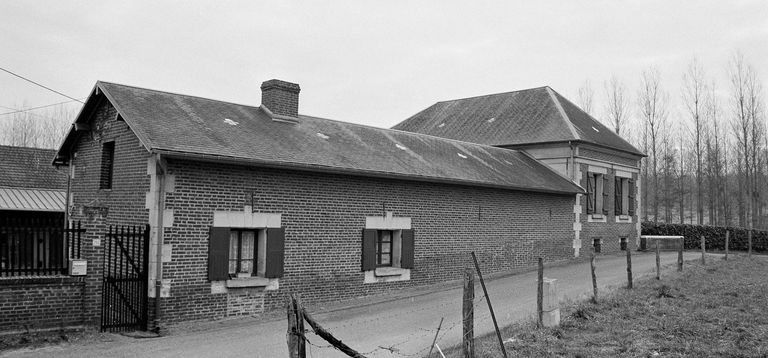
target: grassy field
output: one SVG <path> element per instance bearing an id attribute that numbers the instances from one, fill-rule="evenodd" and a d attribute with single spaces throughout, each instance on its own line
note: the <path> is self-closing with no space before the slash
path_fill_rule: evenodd
<path id="1" fill-rule="evenodd" d="M 620 289 L 602 296 L 598 303 L 586 302 L 570 303 L 561 308 L 561 326 L 554 329 L 536 329 L 533 321 L 506 327 L 502 331 L 509 357 L 548 357 L 553 356 L 576 357 L 701 357 L 716 356 L 739 357 L 768 357 L 768 257 L 747 258 L 732 255 L 729 260 L 710 259 L 704 267 L 698 261 L 687 263 L 684 273 L 676 273 L 674 267 L 666 267 L 660 282 L 653 277 L 636 282 L 634 290 Z M 497 339 L 494 334 L 476 338 L 476 357 L 501 357 Z M 445 352 L 447 357 L 462 357 L 460 347 L 454 347 Z"/>

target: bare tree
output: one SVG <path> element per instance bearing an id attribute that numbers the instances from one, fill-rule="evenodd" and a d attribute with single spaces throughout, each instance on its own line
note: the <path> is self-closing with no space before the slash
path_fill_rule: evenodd
<path id="1" fill-rule="evenodd" d="M 694 156 L 695 156 L 696 203 L 697 223 L 702 226 L 704 214 L 702 190 L 703 176 L 702 172 L 703 150 L 704 119 L 702 116 L 706 86 L 703 67 L 697 58 L 694 57 L 689 64 L 687 71 L 683 75 L 683 90 L 682 97 L 691 119 Z"/>
<path id="2" fill-rule="evenodd" d="M 594 116 L 593 109 L 594 91 L 589 80 L 585 80 L 582 85 L 578 90 L 577 100 L 580 108 L 590 115 Z"/>
<path id="3" fill-rule="evenodd" d="M 651 172 L 653 176 L 653 210 L 654 222 L 658 221 L 659 208 L 658 171 L 659 143 L 659 135 L 667 116 L 667 112 L 668 96 L 661 87 L 660 80 L 660 72 L 655 68 L 650 68 L 643 71 L 641 75 L 641 85 L 638 96 L 639 106 L 643 117 L 647 126 L 647 136 L 650 140 Z"/>
<path id="4" fill-rule="evenodd" d="M 74 117 L 74 112 L 65 108 L 64 106 L 58 106 L 50 108 L 44 111 L 34 111 L 24 110 L 23 107 L 19 110 L 10 112 L 6 115 L 0 116 L 0 144 L 25 147 L 52 148 L 58 147 Z"/>
<path id="5" fill-rule="evenodd" d="M 614 74 L 609 81 L 604 84 L 606 95 L 606 115 L 613 126 L 616 133 L 620 135 L 628 114 L 629 104 L 629 99 L 626 93 L 627 92 L 626 87 Z"/>

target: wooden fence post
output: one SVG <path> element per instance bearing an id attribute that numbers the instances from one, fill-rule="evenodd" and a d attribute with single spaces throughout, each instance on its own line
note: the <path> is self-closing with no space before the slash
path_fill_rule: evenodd
<path id="1" fill-rule="evenodd" d="M 463 322 L 462 350 L 464 358 L 474 358 L 474 337 L 473 328 L 474 314 L 473 310 L 474 306 L 474 275 L 472 269 L 466 268 L 464 275 L 463 298 L 462 312 Z"/>
<path id="2" fill-rule="evenodd" d="M 431 354 L 436 343 L 438 336 L 440 332 L 444 317 L 441 319 L 439 324 L 434 338 L 432 344 L 431 344 L 429 353 L 427 357 L 427 358 L 431 358 Z"/>
<path id="3" fill-rule="evenodd" d="M 598 289 L 596 280 L 595 265 L 595 255 L 594 250 L 591 254 L 590 263 L 591 270 L 591 274 L 593 289 L 593 302 L 597 303 L 598 299 Z"/>
<path id="4" fill-rule="evenodd" d="M 678 249 L 678 271 L 682 272 L 683 270 L 683 252 L 685 241 L 685 236 L 681 237 L 680 242 Z"/>
<path id="5" fill-rule="evenodd" d="M 543 270 L 544 272 L 543 258 L 539 257 L 538 260 L 538 268 L 537 291 L 537 324 L 540 329 L 543 325 Z"/>
<path id="6" fill-rule="evenodd" d="M 656 276 L 657 280 L 660 280 L 660 254 L 659 239 L 655 239 L 655 250 L 656 258 L 655 256 L 656 262 L 656 271 L 657 275 Z"/>
<path id="7" fill-rule="evenodd" d="M 728 260 L 729 250 L 729 232 L 730 231 L 726 230 L 725 241 L 725 255 L 724 259 L 727 261 Z"/>
<path id="8" fill-rule="evenodd" d="M 632 270 L 631 257 L 631 250 L 628 245 L 626 248 L 627 272 L 627 277 L 628 283 L 627 288 L 632 290 L 633 286 Z"/>
<path id="9" fill-rule="evenodd" d="M 705 265 L 706 263 L 705 255 L 706 251 L 704 250 L 706 250 L 705 245 L 706 247 L 705 241 L 705 237 L 702 235 L 700 239 L 701 251 L 701 257 L 702 265 Z"/>
<path id="10" fill-rule="evenodd" d="M 477 260 L 474 251 L 471 253 L 474 263 L 483 291 L 495 329 L 500 347 L 504 358 L 508 357 L 501 335 L 500 331 L 495 315 L 490 299 L 488 292 L 486 288 L 482 274 Z"/>
<path id="11" fill-rule="evenodd" d="M 298 300 L 294 294 L 291 294 L 289 300 L 287 310 L 288 321 L 287 342 L 289 350 L 289 358 L 306 358 L 306 347 L 304 335 L 304 319 L 301 306 Z"/>

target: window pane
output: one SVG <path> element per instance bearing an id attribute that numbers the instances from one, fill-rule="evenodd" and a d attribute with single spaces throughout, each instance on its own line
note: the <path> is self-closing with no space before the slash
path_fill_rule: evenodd
<path id="1" fill-rule="evenodd" d="M 230 235 L 229 256 L 229 270 L 228 270 L 230 274 L 235 274 L 237 270 L 238 246 L 238 231 L 231 231 Z"/>
<path id="2" fill-rule="evenodd" d="M 253 261 L 255 245 L 255 233 L 252 231 L 245 231 L 241 233 L 241 267 L 240 272 L 247 273 L 253 273 Z"/>
<path id="3" fill-rule="evenodd" d="M 380 265 L 385 266 L 385 265 L 389 265 L 391 264 L 390 260 L 390 256 L 388 255 L 383 255 L 385 256 L 381 256 Z"/>
<path id="4" fill-rule="evenodd" d="M 381 246 L 381 251 L 380 249 L 381 254 L 389 254 L 391 251 L 391 244 L 389 243 L 382 243 Z"/>

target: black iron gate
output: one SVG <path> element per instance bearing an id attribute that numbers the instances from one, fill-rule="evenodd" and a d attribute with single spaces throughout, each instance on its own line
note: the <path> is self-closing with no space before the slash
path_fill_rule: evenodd
<path id="1" fill-rule="evenodd" d="M 148 267 L 149 245 L 149 225 L 144 226 L 110 226 L 104 245 L 104 263 L 102 294 L 101 331 L 114 331 L 147 330 L 148 314 Z"/>

